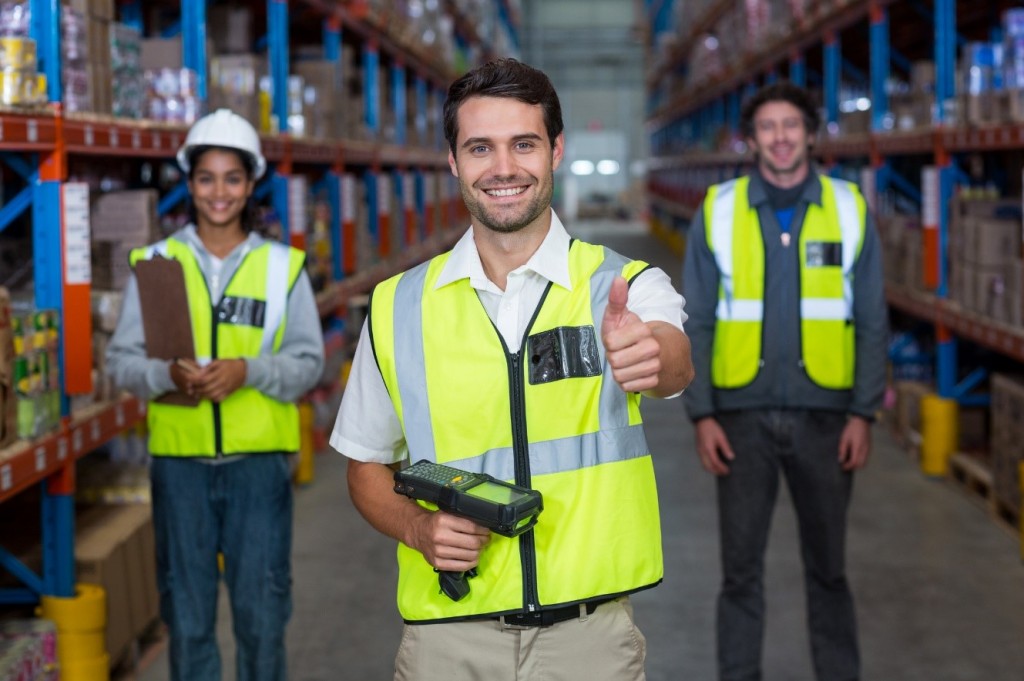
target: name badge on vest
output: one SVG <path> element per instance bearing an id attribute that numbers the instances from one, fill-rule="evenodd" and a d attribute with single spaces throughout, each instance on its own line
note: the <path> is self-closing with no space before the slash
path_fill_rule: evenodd
<path id="1" fill-rule="evenodd" d="M 527 345 L 528 353 L 526 358 L 529 363 L 529 379 L 531 386 L 569 378 L 598 376 L 603 373 L 598 349 L 596 332 L 593 326 L 584 327 L 560 327 L 529 336 Z"/>
<path id="2" fill-rule="evenodd" d="M 807 267 L 840 267 L 842 264 L 842 242 L 814 242 L 808 241 L 805 246 Z"/>

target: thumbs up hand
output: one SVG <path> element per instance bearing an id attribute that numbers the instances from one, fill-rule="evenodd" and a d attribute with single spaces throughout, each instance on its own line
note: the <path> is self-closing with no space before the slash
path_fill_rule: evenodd
<path id="1" fill-rule="evenodd" d="M 660 345 L 650 327 L 627 308 L 628 284 L 621 275 L 613 282 L 601 326 L 601 335 L 613 376 L 622 389 L 627 392 L 638 392 L 652 389 L 658 385 L 659 374 L 661 370 Z"/>

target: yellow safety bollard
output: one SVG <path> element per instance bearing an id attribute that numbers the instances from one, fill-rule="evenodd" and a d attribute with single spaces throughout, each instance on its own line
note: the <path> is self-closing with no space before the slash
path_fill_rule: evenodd
<path id="1" fill-rule="evenodd" d="M 955 400 L 946 399 L 934 394 L 924 395 L 921 401 L 921 423 L 922 433 L 920 465 L 923 473 L 930 476 L 945 476 L 948 471 L 949 458 L 955 451 L 958 445 L 958 406 Z"/>
<path id="2" fill-rule="evenodd" d="M 106 594 L 101 586 L 89 584 L 77 584 L 75 597 L 67 598 L 42 596 L 38 615 L 54 622 L 57 629 L 57 651 L 62 681 L 109 681 L 109 659 L 105 649 L 106 618 Z"/>
<path id="3" fill-rule="evenodd" d="M 295 483 L 299 485 L 308 485 L 313 481 L 314 473 L 313 421 L 314 417 L 312 405 L 307 402 L 299 403 L 300 433 L 300 445 L 297 465 L 294 476 Z"/>

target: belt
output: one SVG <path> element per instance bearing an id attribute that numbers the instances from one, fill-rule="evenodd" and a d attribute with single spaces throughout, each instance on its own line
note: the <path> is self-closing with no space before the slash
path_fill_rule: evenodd
<path id="1" fill-rule="evenodd" d="M 538 627 L 548 627 L 560 622 L 583 617 L 594 613 L 597 607 L 614 599 L 610 598 L 599 599 L 562 607 L 542 610 L 533 612 L 504 615 L 493 618 L 501 623 L 502 628 L 511 629 L 522 629 Z"/>

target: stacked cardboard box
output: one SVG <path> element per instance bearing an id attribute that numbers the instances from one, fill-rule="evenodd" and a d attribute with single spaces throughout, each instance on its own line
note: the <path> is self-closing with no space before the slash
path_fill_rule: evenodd
<path id="1" fill-rule="evenodd" d="M 923 290 L 923 260 L 922 245 L 923 237 L 919 216 L 894 213 L 878 217 L 878 227 L 882 241 L 883 271 L 887 281 L 912 290 Z"/>
<path id="2" fill-rule="evenodd" d="M 267 77 L 268 67 L 266 57 L 258 55 L 246 54 L 242 55 L 219 55 L 210 60 L 210 71 L 208 83 L 209 109 L 229 108 L 253 124 L 255 128 L 268 132 L 266 126 L 261 124 L 261 101 L 266 95 L 261 95 L 260 82 Z"/>
<path id="3" fill-rule="evenodd" d="M 111 28 L 114 18 L 114 0 L 66 0 L 64 4 L 76 14 L 84 19 L 86 69 L 91 110 L 100 113 L 111 113 L 113 106 L 113 83 L 111 65 Z"/>
<path id="4" fill-rule="evenodd" d="M 92 255 L 92 267 L 93 287 L 100 290 L 122 290 L 130 273 L 129 250 L 157 241 L 160 237 L 157 215 L 158 192 L 154 190 L 126 190 L 101 194 L 94 202 L 91 213 Z"/>
<path id="5" fill-rule="evenodd" d="M 156 582 L 155 541 L 151 519 L 151 507 L 146 504 L 128 504 L 126 505 L 90 507 L 77 514 L 76 521 L 75 556 L 77 579 L 82 582 L 101 585 L 107 593 L 107 611 L 106 648 L 112 664 L 119 662 L 133 641 L 144 633 L 159 615 L 159 597 Z"/>
<path id="6" fill-rule="evenodd" d="M 345 103 L 342 97 L 340 68 L 337 62 L 319 59 L 295 61 L 292 66 L 295 75 L 301 78 L 304 86 L 302 117 L 306 136 L 321 139 L 336 139 L 341 136 Z"/>
<path id="7" fill-rule="evenodd" d="M 1024 382 L 1021 378 L 1002 374 L 993 374 L 991 378 L 991 459 L 995 500 L 1019 518 L 1021 510 L 1021 493 L 1019 477 L 1019 464 L 1024 458 L 1021 444 L 1024 440 Z"/>
<path id="8" fill-rule="evenodd" d="M 1024 263 L 1021 259 L 1022 241 L 1020 199 L 965 199 L 957 197 L 952 200 L 950 206 L 949 257 L 951 276 L 950 294 L 965 310 L 972 311 L 1002 323 L 1018 326 L 1022 323 L 1024 304 L 1022 297 Z"/>

